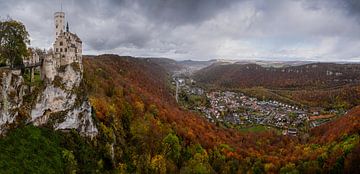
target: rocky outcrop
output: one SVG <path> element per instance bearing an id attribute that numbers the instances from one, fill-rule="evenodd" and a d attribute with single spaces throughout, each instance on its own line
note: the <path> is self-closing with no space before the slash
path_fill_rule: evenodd
<path id="1" fill-rule="evenodd" d="M 60 67 L 58 73 L 45 89 L 39 97 L 34 107 L 31 112 L 31 121 L 36 125 L 42 125 L 51 123 L 54 128 L 63 130 L 70 129 L 77 129 L 81 134 L 92 137 L 96 135 L 98 131 L 93 121 L 91 111 L 91 107 L 86 97 L 86 92 L 81 84 L 82 84 L 82 72 L 80 71 L 78 63 L 74 63 Z"/>
<path id="2" fill-rule="evenodd" d="M 82 134 L 88 136 L 93 137 L 97 135 L 98 131 L 93 121 L 91 113 L 91 107 L 89 102 L 88 101 L 84 101 L 80 107 L 75 108 L 67 113 L 67 114 L 64 121 L 59 124 L 55 125 L 55 129 L 61 129 L 59 130 L 68 129 L 76 129 Z"/>
<path id="3" fill-rule="evenodd" d="M 57 70 L 57 74 L 51 78 L 44 80 L 44 87 L 38 93 L 34 93 L 30 95 L 37 95 L 33 99 L 32 103 L 27 111 L 28 115 L 25 122 L 33 124 L 37 126 L 45 125 L 50 126 L 57 130 L 62 130 L 75 129 L 84 136 L 93 137 L 97 135 L 98 131 L 92 117 L 92 109 L 87 97 L 85 89 L 82 80 L 82 74 L 79 63 L 73 63 L 61 67 Z M 1 101 L 2 105 L 1 106 L 0 131 L 6 130 L 9 124 L 14 122 L 17 118 L 18 114 L 15 108 L 21 108 L 23 104 L 23 89 L 26 85 L 23 84 L 24 81 L 20 75 L 16 76 L 11 73 L 5 73 L 2 79 L 1 92 L 2 90 Z"/>
<path id="4" fill-rule="evenodd" d="M 20 72 L 16 71 L 6 70 L 1 70 L 2 74 L 0 90 L 1 90 L 0 101 L 1 105 L 0 106 L 0 134 L 10 126 L 15 120 L 18 114 L 18 108 L 22 105 L 23 101 L 24 91 L 25 86 L 23 85 L 24 83 L 22 76 L 19 76 Z"/>
<path id="5" fill-rule="evenodd" d="M 44 115 L 45 111 L 58 112 L 66 110 L 66 109 L 71 107 L 75 104 L 76 95 L 69 93 L 68 93 L 60 88 L 53 85 L 48 85 L 39 97 L 37 102 L 34 108 L 32 109 L 31 114 L 32 121 L 34 121 L 38 122 L 39 117 L 40 117 Z M 39 124 L 43 124 L 40 121 Z"/>

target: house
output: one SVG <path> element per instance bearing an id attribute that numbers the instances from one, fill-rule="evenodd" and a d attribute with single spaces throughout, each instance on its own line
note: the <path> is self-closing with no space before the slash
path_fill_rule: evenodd
<path id="1" fill-rule="evenodd" d="M 288 135 L 295 136 L 297 135 L 298 131 L 296 128 L 289 128 L 287 132 L 288 132 Z"/>

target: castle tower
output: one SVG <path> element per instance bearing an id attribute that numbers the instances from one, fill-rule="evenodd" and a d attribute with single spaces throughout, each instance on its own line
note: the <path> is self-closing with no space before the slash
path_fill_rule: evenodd
<path id="1" fill-rule="evenodd" d="M 65 13 L 63 12 L 55 12 L 54 16 L 55 28 L 55 40 L 61 33 L 65 32 Z"/>

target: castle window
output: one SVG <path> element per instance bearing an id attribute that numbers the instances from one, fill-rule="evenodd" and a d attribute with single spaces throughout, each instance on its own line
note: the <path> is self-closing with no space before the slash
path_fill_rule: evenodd
<path id="1" fill-rule="evenodd" d="M 62 52 L 62 48 L 60 48 L 60 52 Z"/>
<path id="2" fill-rule="evenodd" d="M 67 48 L 65 48 L 65 52 L 67 52 Z"/>
<path id="3" fill-rule="evenodd" d="M 58 48 L 56 48 L 56 52 L 58 52 Z"/>
<path id="4" fill-rule="evenodd" d="M 56 25 L 56 30 L 58 27 L 58 25 Z"/>
<path id="5" fill-rule="evenodd" d="M 63 42 L 60 42 L 60 46 L 63 46 Z"/>
<path id="6" fill-rule="evenodd" d="M 56 32 L 56 35 L 58 35 L 58 32 Z"/>

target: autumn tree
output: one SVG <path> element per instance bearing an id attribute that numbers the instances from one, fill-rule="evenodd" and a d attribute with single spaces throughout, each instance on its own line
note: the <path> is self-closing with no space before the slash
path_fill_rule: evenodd
<path id="1" fill-rule="evenodd" d="M 12 67 L 18 67 L 23 65 L 23 58 L 27 56 L 28 56 L 27 44 L 30 44 L 29 35 L 24 25 L 20 22 L 15 20 L 9 19 L 4 21 L 0 21 L 0 64 L 4 65 L 8 64 Z"/>
<path id="2" fill-rule="evenodd" d="M 209 161 L 209 157 L 206 150 L 201 147 L 202 146 L 198 144 L 188 147 L 184 155 L 187 156 L 187 155 L 191 155 L 190 159 L 187 161 L 185 163 L 180 170 L 180 173 L 195 173 L 199 174 L 212 173 L 214 172 L 212 167 L 211 166 L 208 162 Z"/>
<path id="3" fill-rule="evenodd" d="M 180 156 L 181 149 L 181 145 L 180 144 L 179 139 L 175 134 L 169 133 L 163 140 L 163 147 L 165 155 L 171 159 L 175 162 L 177 162 Z"/>
<path id="4" fill-rule="evenodd" d="M 62 151 L 62 156 L 65 162 L 66 162 L 66 166 L 65 169 L 67 173 L 75 174 L 77 169 L 77 162 L 74 155 L 71 151 L 65 149 L 65 150 Z"/>

